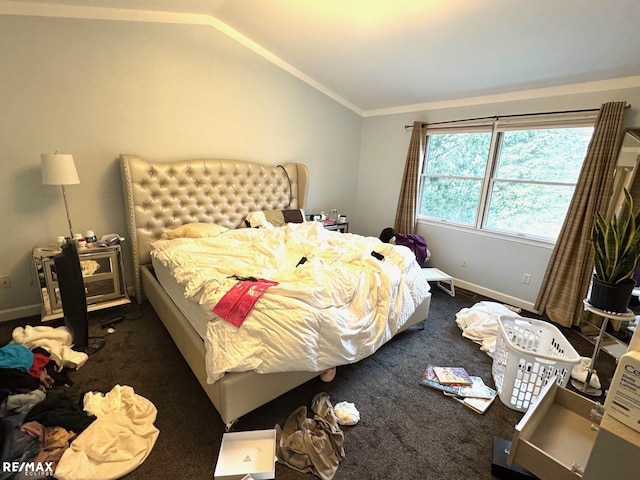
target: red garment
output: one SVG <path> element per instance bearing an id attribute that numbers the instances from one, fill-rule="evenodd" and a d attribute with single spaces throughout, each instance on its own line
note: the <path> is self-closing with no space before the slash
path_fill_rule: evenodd
<path id="1" fill-rule="evenodd" d="M 33 362 L 32 366 L 29 371 L 30 375 L 36 378 L 40 378 L 43 370 L 50 360 L 50 356 L 44 354 L 38 353 L 33 353 Z"/>
<path id="2" fill-rule="evenodd" d="M 212 310 L 217 315 L 223 318 L 238 327 L 240 327 L 255 304 L 268 288 L 274 285 L 278 285 L 278 282 L 262 279 L 256 279 L 255 281 L 249 280 L 242 280 L 237 282 L 220 300 Z"/>

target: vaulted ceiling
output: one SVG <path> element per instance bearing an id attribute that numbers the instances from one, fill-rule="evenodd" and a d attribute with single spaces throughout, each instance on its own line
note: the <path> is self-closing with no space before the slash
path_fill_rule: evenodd
<path id="1" fill-rule="evenodd" d="M 517 0 L 113 0 L 32 0 L 31 5 L 75 5 L 210 16 L 222 30 L 244 40 L 260 53 L 359 113 L 363 114 L 500 94 L 581 85 L 594 82 L 624 81 L 640 86 L 640 0 L 539 0 L 526 2 Z M 22 0 L 11 0 L 0 3 L 19 5 L 30 4 Z"/>

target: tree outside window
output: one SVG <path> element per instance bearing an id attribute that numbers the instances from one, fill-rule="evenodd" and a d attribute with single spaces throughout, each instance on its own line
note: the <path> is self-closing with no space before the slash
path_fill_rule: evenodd
<path id="1" fill-rule="evenodd" d="M 493 232 L 555 241 L 561 229 L 586 153 L 593 130 L 592 126 L 568 126 L 555 125 L 551 128 L 524 128 L 504 127 L 495 124 L 437 133 L 428 133 L 419 205 L 419 218 L 448 222 Z"/>

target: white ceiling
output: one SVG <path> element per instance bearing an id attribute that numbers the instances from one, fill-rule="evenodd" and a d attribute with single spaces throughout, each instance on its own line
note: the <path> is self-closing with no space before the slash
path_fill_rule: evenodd
<path id="1" fill-rule="evenodd" d="M 36 5 L 53 4 L 205 14 L 213 17 L 266 51 L 281 65 L 361 114 L 454 100 L 640 76 L 640 1 L 632 0 L 379 0 L 32 0 Z M 23 0 L 1 3 L 26 4 Z"/>

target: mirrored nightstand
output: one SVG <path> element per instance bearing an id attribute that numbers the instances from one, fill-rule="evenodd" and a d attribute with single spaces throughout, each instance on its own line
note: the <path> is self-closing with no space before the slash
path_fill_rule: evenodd
<path id="1" fill-rule="evenodd" d="M 79 254 L 84 280 L 88 311 L 93 311 L 101 309 L 131 303 L 126 288 L 123 265 L 121 245 L 102 247 L 97 246 L 79 250 Z M 54 256 L 61 252 L 56 246 L 36 246 L 33 250 L 33 259 L 42 301 L 42 321 L 48 321 L 63 317 L 63 313 L 54 261 Z"/>

